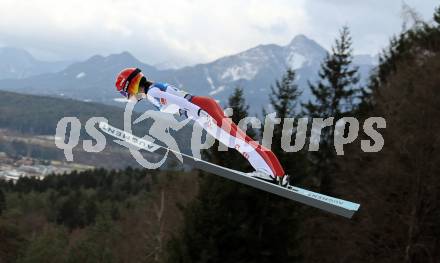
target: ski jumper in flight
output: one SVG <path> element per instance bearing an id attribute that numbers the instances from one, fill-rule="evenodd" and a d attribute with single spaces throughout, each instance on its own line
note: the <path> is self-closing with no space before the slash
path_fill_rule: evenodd
<path id="1" fill-rule="evenodd" d="M 166 83 L 154 82 L 146 78 L 139 68 L 126 68 L 118 74 L 115 85 L 119 93 L 130 100 L 139 101 L 146 97 L 154 106 L 157 110 L 170 113 L 178 113 L 197 122 L 212 136 L 228 147 L 238 150 L 249 162 L 256 171 L 249 174 L 250 176 L 284 186 L 288 186 L 288 177 L 285 173 L 279 161 L 273 152 L 266 148 L 260 145 L 242 131 L 238 126 L 225 116 L 222 108 L 215 100 L 209 97 L 191 95 L 173 86 Z"/>

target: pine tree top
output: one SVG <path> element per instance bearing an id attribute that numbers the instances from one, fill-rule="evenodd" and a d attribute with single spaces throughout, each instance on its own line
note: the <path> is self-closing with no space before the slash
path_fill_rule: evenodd
<path id="1" fill-rule="evenodd" d="M 358 67 L 353 66 L 352 41 L 348 27 L 344 26 L 340 31 L 339 38 L 336 39 L 334 45 L 322 64 L 319 74 L 320 79 L 317 84 L 309 84 L 314 100 L 305 104 L 306 113 L 312 117 L 333 117 L 338 118 L 349 112 L 353 109 L 355 99 L 360 90 L 358 86 L 359 79 Z"/>

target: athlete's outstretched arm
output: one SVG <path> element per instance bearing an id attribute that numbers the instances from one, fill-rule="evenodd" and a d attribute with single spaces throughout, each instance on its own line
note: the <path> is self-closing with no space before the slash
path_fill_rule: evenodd
<path id="1" fill-rule="evenodd" d="M 162 99 L 164 99 L 166 104 L 173 104 L 177 105 L 180 109 L 187 111 L 189 117 L 193 118 L 194 119 L 198 117 L 199 113 L 200 107 L 190 102 L 186 99 L 182 97 L 171 94 L 168 92 L 161 91 L 159 88 L 153 87 L 148 90 L 147 95 L 157 98 Z"/>

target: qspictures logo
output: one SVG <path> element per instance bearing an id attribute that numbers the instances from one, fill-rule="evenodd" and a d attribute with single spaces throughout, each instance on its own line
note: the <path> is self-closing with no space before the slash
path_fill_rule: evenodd
<path id="1" fill-rule="evenodd" d="M 319 151 L 323 135 L 322 131 L 327 128 L 331 128 L 333 132 L 331 134 L 334 150 L 337 155 L 344 155 L 344 146 L 353 143 L 363 133 L 365 138 L 360 141 L 361 150 L 365 152 L 377 152 L 381 151 L 385 143 L 380 130 L 386 128 L 386 120 L 381 117 L 370 117 L 361 122 L 353 117 L 344 117 L 336 120 L 332 117 L 324 118 L 286 118 L 282 121 L 275 113 L 266 115 L 263 122 L 255 117 L 247 117 L 240 120 L 238 126 L 245 134 L 248 126 L 257 129 L 265 128 L 260 142 L 241 144 L 245 139 L 243 133 L 237 133 L 235 137 L 224 138 L 230 131 L 230 126 L 224 123 L 217 125 L 216 121 L 208 115 L 196 118 L 178 119 L 175 115 L 149 110 L 136 119 L 132 121 L 133 110 L 135 103 L 127 103 L 124 112 L 124 125 L 123 130 L 110 128 L 107 118 L 101 117 L 91 117 L 84 125 L 85 131 L 93 140 L 87 139 L 82 141 L 82 148 L 87 152 L 102 152 L 106 147 L 107 142 L 104 133 L 109 134 L 118 139 L 112 139 L 118 144 L 128 149 L 135 160 L 142 166 L 149 169 L 156 169 L 163 165 L 168 156 L 169 152 L 173 153 L 179 161 L 183 162 L 180 149 L 175 137 L 171 135 L 170 131 L 179 131 L 186 126 L 192 127 L 190 137 L 190 150 L 194 158 L 201 158 L 201 151 L 212 148 L 217 137 L 221 142 L 216 150 L 221 151 L 227 151 L 228 146 L 237 150 L 246 158 L 250 152 L 255 151 L 255 146 L 260 144 L 266 149 L 271 149 L 273 145 L 275 128 L 282 123 L 281 141 L 281 149 L 286 152 L 297 152 L 303 149 L 310 151 Z M 58 122 L 56 130 L 55 143 L 58 148 L 63 150 L 67 161 L 74 161 L 73 149 L 80 146 L 80 136 L 82 125 L 79 119 L 75 117 L 64 117 Z M 148 160 L 142 155 L 141 150 L 146 150 L 155 153 L 157 141 L 161 143 L 167 150 L 163 157 L 158 161 L 153 162 Z M 132 131 L 132 125 L 142 125 L 145 120 L 152 120 L 151 125 L 142 138 L 134 135 Z M 225 114 L 230 117 L 234 114 L 231 108 L 225 110 Z"/>

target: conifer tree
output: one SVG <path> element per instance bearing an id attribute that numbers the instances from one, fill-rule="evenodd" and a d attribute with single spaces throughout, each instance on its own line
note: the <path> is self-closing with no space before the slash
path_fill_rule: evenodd
<path id="1" fill-rule="evenodd" d="M 295 71 L 291 69 L 287 69 L 286 73 L 282 76 L 281 80 L 275 81 L 275 86 L 271 86 L 271 92 L 269 96 L 269 100 L 272 107 L 276 114 L 276 118 L 280 118 L 280 123 L 274 126 L 274 130 L 271 149 L 279 159 L 287 174 L 295 176 L 294 180 L 298 180 L 300 175 L 302 175 L 305 164 L 304 154 L 301 152 L 285 152 L 282 148 L 281 141 L 283 128 L 286 118 L 295 118 L 295 124 L 298 117 L 298 112 L 299 98 L 301 93 L 296 82 L 296 75 Z M 294 142 L 296 125 L 294 124 L 291 141 Z"/>
<path id="2" fill-rule="evenodd" d="M 322 64 L 319 74 L 320 80 L 316 85 L 308 83 L 313 95 L 314 100 L 309 102 L 305 105 L 306 111 L 310 116 L 317 117 L 333 117 L 337 120 L 351 111 L 355 102 L 355 97 L 359 91 L 358 83 L 359 79 L 358 68 L 352 65 L 353 61 L 352 48 L 352 41 L 348 27 L 343 27 L 340 33 L 339 37 L 336 41 L 331 53 L 326 58 Z"/>
<path id="3" fill-rule="evenodd" d="M 360 90 L 358 86 L 359 79 L 358 68 L 353 66 L 352 41 L 348 27 L 343 27 L 338 38 L 336 40 L 331 52 L 326 58 L 322 64 L 319 74 L 320 79 L 317 84 L 308 83 L 314 99 L 304 105 L 305 109 L 305 114 L 311 117 L 318 117 L 323 118 L 334 117 L 334 123 L 341 118 L 351 114 L 353 110 Z M 335 169 L 334 164 L 335 153 L 333 147 L 334 124 L 333 126 L 322 129 L 319 151 L 313 153 L 311 157 L 316 176 L 319 183 L 320 191 L 330 194 L 331 174 Z"/>
<path id="4" fill-rule="evenodd" d="M 278 116 L 292 117 L 295 116 L 297 104 L 297 101 L 301 93 L 298 89 L 298 86 L 295 82 L 296 74 L 294 70 L 288 69 L 281 79 L 276 81 L 275 86 L 271 86 L 271 94 L 269 95 L 269 99 L 271 104 Z"/>
<path id="5" fill-rule="evenodd" d="M 434 20 L 437 24 L 437 28 L 438 27 L 440 26 L 440 6 L 436 8 L 434 15 Z"/>

